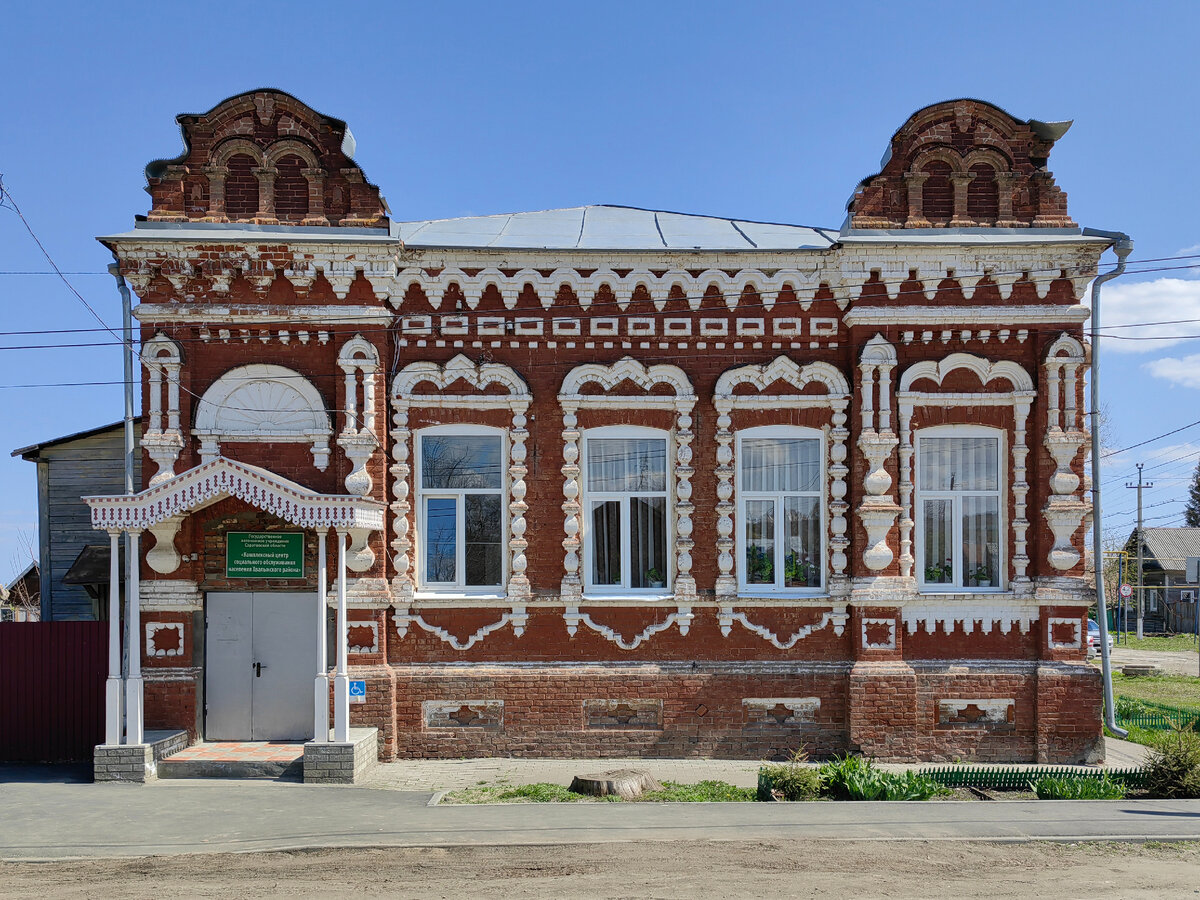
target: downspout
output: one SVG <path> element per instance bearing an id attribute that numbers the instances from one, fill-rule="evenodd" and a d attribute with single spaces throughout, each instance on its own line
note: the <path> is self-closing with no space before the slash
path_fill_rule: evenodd
<path id="1" fill-rule="evenodd" d="M 1125 271 L 1127 258 L 1133 250 L 1133 240 L 1126 233 L 1102 231 L 1088 228 L 1083 231 L 1084 235 L 1110 238 L 1114 241 L 1113 250 L 1119 260 L 1115 269 L 1099 276 L 1092 282 L 1091 309 L 1090 413 L 1093 520 L 1093 565 L 1095 578 L 1103 687 L 1105 724 L 1116 737 L 1125 738 L 1129 733 L 1116 724 L 1108 639 L 1107 616 L 1103 575 L 1101 485 L 1101 449 L 1099 424 L 1100 398 L 1099 386 L 1100 290 L 1103 284 L 1119 276 Z"/>
<path id="2" fill-rule="evenodd" d="M 124 469 L 125 491 L 127 496 L 134 494 L 134 413 L 132 307 L 130 289 L 120 272 L 119 261 L 114 253 L 115 263 L 108 265 L 108 272 L 115 277 L 122 301 L 124 404 Z M 124 534 L 126 563 L 124 582 L 127 586 L 132 583 L 132 567 L 138 564 L 132 551 L 130 533 Z M 128 672 L 128 656 L 130 648 L 139 646 L 136 635 L 128 634 L 123 651 L 123 671 Z"/>

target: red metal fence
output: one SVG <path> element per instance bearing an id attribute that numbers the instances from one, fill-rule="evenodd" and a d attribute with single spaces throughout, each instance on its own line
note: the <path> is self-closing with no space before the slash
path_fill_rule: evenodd
<path id="1" fill-rule="evenodd" d="M 107 673 L 107 623 L 90 621 L 0 623 L 0 762 L 62 762 L 91 760 L 94 745 L 104 742 L 104 686 Z"/>

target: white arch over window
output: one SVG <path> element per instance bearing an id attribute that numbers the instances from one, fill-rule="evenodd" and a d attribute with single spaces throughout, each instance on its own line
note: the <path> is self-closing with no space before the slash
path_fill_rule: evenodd
<path id="1" fill-rule="evenodd" d="M 497 363 L 476 363 L 464 354 L 459 354 L 443 365 L 425 360 L 403 367 L 393 380 L 391 399 L 393 414 L 393 464 L 390 469 L 396 497 L 391 506 L 395 527 L 392 543 L 396 573 L 393 582 L 395 592 L 403 604 L 411 604 L 416 590 L 412 552 L 419 540 L 412 516 L 413 433 L 409 426 L 410 407 L 480 410 L 512 410 L 512 424 L 508 431 L 507 487 L 509 512 L 508 539 L 509 555 L 507 597 L 521 604 L 532 595 L 527 573 L 526 511 L 527 440 L 526 415 L 533 396 L 526 382 L 513 368 Z M 481 394 L 447 394 L 446 389 L 461 380 Z M 438 393 L 416 393 L 420 385 L 431 385 Z M 503 388 L 505 393 L 481 393 L 494 384 Z"/>
<path id="2" fill-rule="evenodd" d="M 564 567 L 561 594 L 567 602 L 582 598 L 581 561 L 581 527 L 582 523 L 579 410 L 583 408 L 626 410 L 632 405 L 673 412 L 676 416 L 674 432 L 675 464 L 671 467 L 673 484 L 668 490 L 674 494 L 673 505 L 675 513 L 674 544 L 675 556 L 674 599 L 682 604 L 690 604 L 696 597 L 695 579 L 691 573 L 693 541 L 691 468 L 692 412 L 697 398 L 687 374 L 679 367 L 663 364 L 647 366 L 630 357 L 625 357 L 610 365 L 588 364 L 573 368 L 565 378 L 558 396 L 563 415 L 564 464 Z M 671 386 L 672 393 L 668 395 L 649 394 L 635 399 L 606 392 L 627 381 L 647 391 L 660 384 Z M 600 386 L 606 393 L 586 394 L 582 390 L 589 385 Z"/>
<path id="3" fill-rule="evenodd" d="M 719 599 L 731 601 L 738 592 L 738 579 L 734 553 L 734 515 L 737 504 L 735 493 L 734 437 L 731 414 L 737 409 L 762 410 L 797 408 L 829 408 L 831 416 L 826 470 L 830 479 L 827 502 L 831 570 L 836 577 L 845 574 L 848 546 L 846 513 L 847 439 L 848 435 L 846 411 L 850 400 L 850 388 L 843 374 L 830 363 L 814 362 L 802 367 L 786 356 L 779 356 L 768 364 L 737 367 L 722 374 L 715 385 L 714 402 L 717 412 L 717 527 L 718 575 L 716 590 Z M 823 384 L 826 394 L 763 394 L 767 388 L 781 380 L 800 392 L 813 383 Z M 754 394 L 736 394 L 740 386 L 751 386 L 759 392 Z"/>
<path id="4" fill-rule="evenodd" d="M 314 465 L 322 471 L 327 467 L 329 458 L 329 441 L 332 431 L 322 396 L 308 379 L 293 370 L 278 365 L 255 363 L 230 370 L 220 377 L 204 394 L 198 403 L 193 433 L 201 442 L 201 462 L 208 462 L 220 455 L 221 442 L 311 443 Z"/>
<path id="5" fill-rule="evenodd" d="M 939 361 L 925 360 L 909 366 L 900 378 L 898 395 L 900 426 L 901 519 L 900 526 L 901 550 L 900 564 L 902 577 L 912 577 L 915 560 L 913 549 L 913 469 L 914 446 L 911 423 L 916 406 L 935 406 L 969 409 L 988 406 L 1012 406 L 1014 415 L 1014 433 L 1011 445 L 1013 476 L 1011 487 L 1012 506 L 1011 531 L 1015 550 L 1009 562 L 1015 580 L 1025 581 L 1028 566 L 1026 502 L 1029 486 L 1026 465 L 1028 451 L 1026 427 L 1031 406 L 1037 394 L 1033 380 L 1024 368 L 1012 361 L 992 361 L 967 353 L 953 353 Z M 1010 389 L 1002 392 L 982 391 L 915 391 L 912 385 L 923 379 L 932 380 L 940 387 L 949 373 L 960 369 L 972 371 L 983 386 L 996 379 L 1007 380 Z"/>

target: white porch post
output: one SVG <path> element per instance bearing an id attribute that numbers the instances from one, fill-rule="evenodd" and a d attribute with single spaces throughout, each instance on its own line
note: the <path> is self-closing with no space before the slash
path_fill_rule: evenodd
<path id="1" fill-rule="evenodd" d="M 326 554 L 326 531 L 318 531 L 317 604 L 316 675 L 314 685 L 314 740 L 324 742 L 329 739 L 329 684 L 327 664 L 326 611 L 327 577 Z"/>
<path id="2" fill-rule="evenodd" d="M 108 676 L 106 682 L 105 745 L 117 745 L 121 743 L 122 723 L 121 631 L 120 626 L 120 565 L 119 561 L 120 531 L 110 531 L 109 597 L 108 608 L 109 623 Z"/>
<path id="3" fill-rule="evenodd" d="M 334 682 L 334 742 L 349 742 L 349 711 L 348 638 L 346 587 L 346 547 L 347 533 L 337 530 L 338 552 L 337 575 L 337 665 Z"/>
<path id="4" fill-rule="evenodd" d="M 143 679 L 141 673 L 141 649 L 142 643 L 140 617 L 140 560 L 139 545 L 140 531 L 132 529 L 129 533 L 130 543 L 130 576 L 127 588 L 127 614 L 129 661 L 128 678 L 126 682 L 126 745 L 139 745 L 143 743 Z"/>

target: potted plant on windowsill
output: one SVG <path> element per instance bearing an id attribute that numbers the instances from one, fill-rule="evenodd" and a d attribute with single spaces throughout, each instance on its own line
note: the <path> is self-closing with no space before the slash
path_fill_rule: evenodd
<path id="1" fill-rule="evenodd" d="M 970 586 L 974 587 L 985 586 L 991 586 L 993 581 L 992 573 L 990 567 L 986 566 L 979 566 L 970 573 L 969 580 Z"/>
<path id="2" fill-rule="evenodd" d="M 747 581 L 751 584 L 771 584 L 774 580 L 774 566 L 773 561 L 762 547 L 753 544 L 749 549 L 747 556 Z"/>
<path id="3" fill-rule="evenodd" d="M 949 582 L 952 576 L 952 568 L 949 562 L 944 566 L 935 564 L 927 565 L 925 571 L 925 582 L 928 584 L 937 584 Z"/>
<path id="4" fill-rule="evenodd" d="M 785 559 L 785 585 L 789 587 L 810 587 L 810 574 L 813 568 L 813 564 L 797 558 L 795 554 L 789 554 Z"/>
<path id="5" fill-rule="evenodd" d="M 661 588 L 665 587 L 665 579 L 661 572 L 656 568 L 651 568 L 645 572 L 645 580 L 648 587 L 653 588 Z"/>

